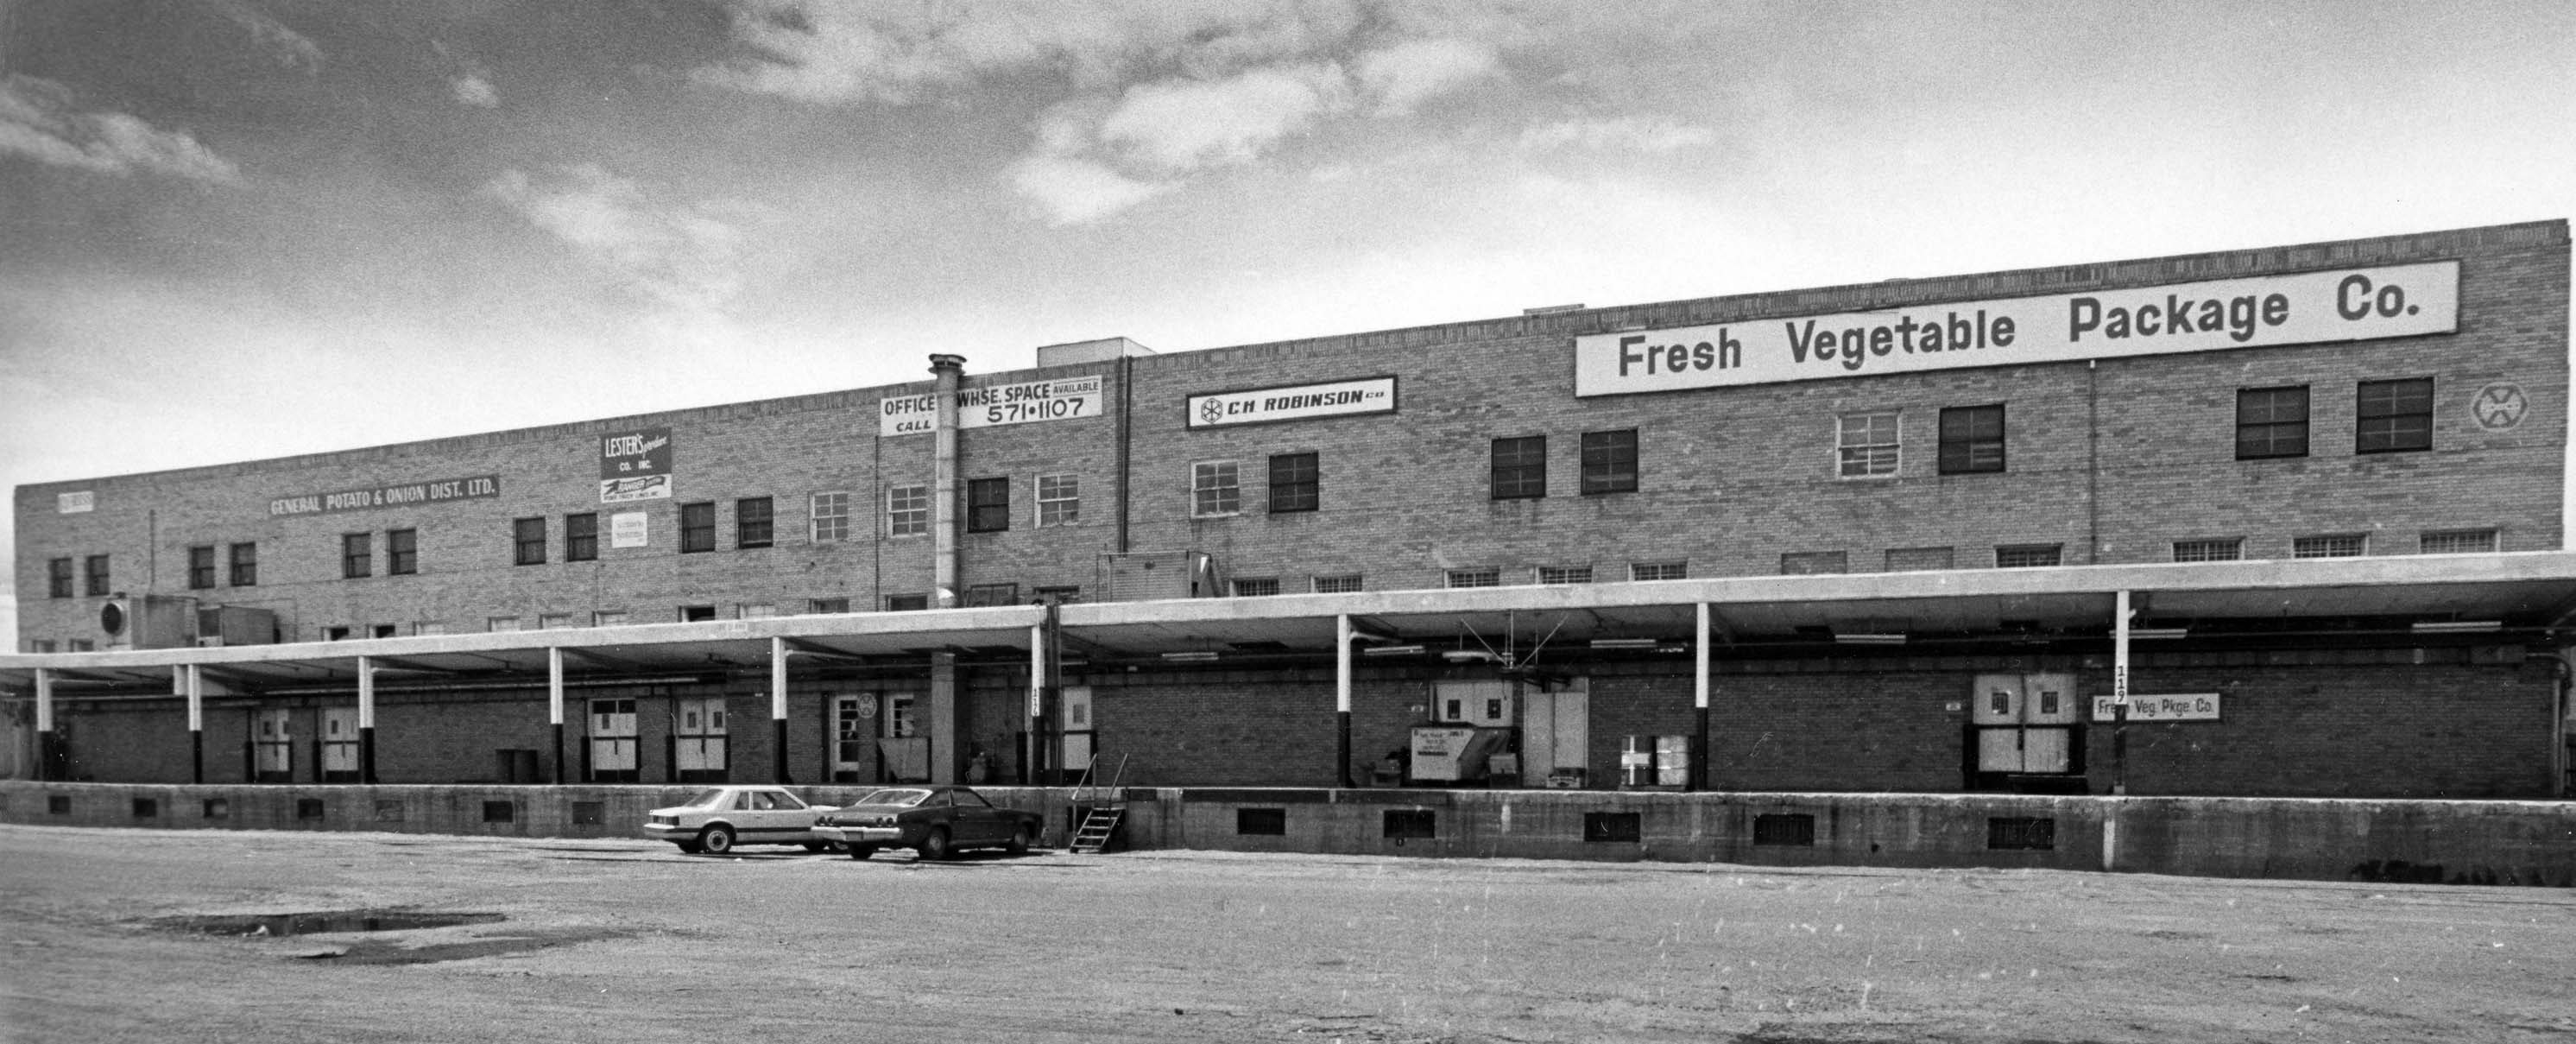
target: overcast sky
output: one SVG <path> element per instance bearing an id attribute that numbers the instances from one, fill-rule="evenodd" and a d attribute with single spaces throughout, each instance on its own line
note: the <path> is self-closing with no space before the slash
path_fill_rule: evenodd
<path id="1" fill-rule="evenodd" d="M 966 355 L 970 374 L 1030 366 L 1036 345 L 1124 334 L 1162 352 L 1503 315 L 1576 301 L 1596 306 L 2568 217 L 2576 199 L 2576 3 L 1626 3 L 1159 0 L 1131 3 L 364 0 L 0 0 L 0 485 L 98 477 L 921 379 L 931 351 Z"/>

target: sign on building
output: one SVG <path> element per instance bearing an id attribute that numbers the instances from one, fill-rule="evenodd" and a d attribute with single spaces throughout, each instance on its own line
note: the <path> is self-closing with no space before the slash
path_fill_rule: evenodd
<path id="1" fill-rule="evenodd" d="M 1584 335 L 1575 339 L 1576 395 L 1593 396 L 1984 367 L 2453 333 L 2457 327 L 2459 263 L 2441 262 L 2173 284 L 2142 288 L 1922 305 L 1868 311 Z"/>
<path id="2" fill-rule="evenodd" d="M 959 428 L 978 428 L 1093 417 L 1102 415 L 1102 377 L 1096 376 L 959 389 L 956 395 Z M 881 401 L 881 437 L 928 433 L 937 428 L 937 405 L 935 393 L 890 397 Z"/>
<path id="3" fill-rule="evenodd" d="M 268 505 L 272 517 L 296 516 L 393 507 L 411 506 L 457 500 L 497 497 L 501 491 L 497 474 L 460 478 L 398 483 L 273 498 Z"/>
<path id="4" fill-rule="evenodd" d="M 647 546 L 647 513 L 642 511 L 614 513 L 610 517 L 611 548 L 638 548 Z"/>
<path id="5" fill-rule="evenodd" d="M 2169 695 L 2131 695 L 2128 721 L 2135 722 L 2220 721 L 2220 693 Z M 2114 696 L 2098 695 L 2093 699 L 2093 721 L 2098 722 L 2116 721 Z"/>
<path id="6" fill-rule="evenodd" d="M 1325 383 L 1196 395 L 1187 400 L 1187 427 L 1195 429 L 1234 425 L 1395 412 L 1397 408 L 1397 377 L 1385 376 Z"/>
<path id="7" fill-rule="evenodd" d="M 600 503 L 617 503 L 653 499 L 669 499 L 672 495 L 673 439 L 670 427 L 650 427 L 604 435 L 600 441 Z"/>

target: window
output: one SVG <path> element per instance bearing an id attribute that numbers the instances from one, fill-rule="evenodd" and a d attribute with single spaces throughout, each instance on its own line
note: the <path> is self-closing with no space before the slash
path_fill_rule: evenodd
<path id="1" fill-rule="evenodd" d="M 398 636 L 398 625 L 388 623 L 372 624 L 369 630 L 371 638 L 390 638 Z"/>
<path id="2" fill-rule="evenodd" d="M 1586 495 L 1632 492 L 1638 490 L 1638 436 L 1636 428 L 1615 431 L 1589 432 L 1582 435 L 1582 493 Z"/>
<path id="3" fill-rule="evenodd" d="M 772 618 L 777 615 L 775 605 L 770 603 L 740 604 L 737 609 L 737 618 L 743 620 Z"/>
<path id="4" fill-rule="evenodd" d="M 594 513 L 576 513 L 564 515 L 565 541 L 565 561 L 593 561 L 598 559 L 598 515 Z"/>
<path id="5" fill-rule="evenodd" d="M 1080 499 L 1080 476 L 1070 474 L 1039 475 L 1036 483 L 1038 504 L 1036 524 L 1040 529 L 1073 525 L 1079 521 Z"/>
<path id="6" fill-rule="evenodd" d="M 737 499 L 737 549 L 767 548 L 773 545 L 774 529 L 774 501 L 769 497 Z"/>
<path id="7" fill-rule="evenodd" d="M 1006 477 L 969 479 L 967 486 L 967 532 L 993 532 L 1008 531 L 1010 523 L 1010 480 Z"/>
<path id="8" fill-rule="evenodd" d="M 522 629 L 520 618 L 515 616 L 495 616 L 487 618 L 487 632 L 516 632 Z"/>
<path id="9" fill-rule="evenodd" d="M 1635 562 L 1629 568 L 1629 580 L 1634 581 L 1676 580 L 1686 579 L 1688 575 L 1686 562 L 1678 561 L 1669 562 Z"/>
<path id="10" fill-rule="evenodd" d="M 838 542 L 850 539 L 850 493 L 834 491 L 811 494 L 809 503 L 810 539 L 815 543 Z"/>
<path id="11" fill-rule="evenodd" d="M 1269 511 L 1273 513 L 1311 512 L 1319 509 L 1319 474 L 1318 453 L 1308 452 L 1271 455 L 1269 463 L 1269 478 L 1270 488 Z"/>
<path id="12" fill-rule="evenodd" d="M 809 599 L 808 613 L 813 614 L 844 614 L 850 611 L 848 598 L 844 597 Z"/>
<path id="13" fill-rule="evenodd" d="M 1847 553 L 1843 551 L 1785 552 L 1780 558 L 1780 574 L 1787 575 L 1835 574 L 1848 572 Z"/>
<path id="14" fill-rule="evenodd" d="M 1900 463 L 1900 432 L 1899 413 L 1890 411 L 1846 415 L 1839 418 L 1838 445 L 1838 474 L 1842 477 L 1865 477 L 1895 475 Z"/>
<path id="15" fill-rule="evenodd" d="M 89 555 L 84 559 L 85 591 L 88 596 L 105 596 L 111 594 L 110 559 L 108 555 Z"/>
<path id="16" fill-rule="evenodd" d="M 572 618 L 570 613 L 546 613 L 539 616 L 537 626 L 537 630 L 551 630 L 566 629 L 572 627 Z"/>
<path id="17" fill-rule="evenodd" d="M 2302 559 L 2364 556 L 2367 549 L 2366 533 L 2302 536 L 2293 539 L 2293 558 Z"/>
<path id="18" fill-rule="evenodd" d="M 188 586 L 192 589 L 212 589 L 216 584 L 215 548 L 210 545 L 189 547 Z"/>
<path id="19" fill-rule="evenodd" d="M 1945 570 L 1953 568 L 1954 552 L 1951 546 L 1934 547 L 1892 548 L 1885 553 L 1885 571 L 1892 572 Z"/>
<path id="20" fill-rule="evenodd" d="M 1581 566 L 1538 566 L 1535 572 L 1537 582 L 1541 584 L 1580 584 L 1591 583 L 1593 579 L 1593 569 L 1588 565 Z"/>
<path id="21" fill-rule="evenodd" d="M 706 622 L 716 620 L 715 607 L 711 605 L 684 605 L 677 608 L 677 618 L 679 622 Z"/>
<path id="22" fill-rule="evenodd" d="M 414 634 L 425 636 L 443 635 L 447 633 L 447 625 L 440 621 L 421 621 L 414 625 Z"/>
<path id="23" fill-rule="evenodd" d="M 1447 570 L 1445 574 L 1445 586 L 1451 588 L 1474 588 L 1499 586 L 1499 570 L 1491 567 L 1481 569 L 1457 569 Z"/>
<path id="24" fill-rule="evenodd" d="M 2305 386 L 2239 390 L 2237 400 L 2236 437 L 2236 458 L 2240 460 L 2286 457 L 2305 457 L 2308 453 L 2309 389 Z"/>
<path id="25" fill-rule="evenodd" d="M 257 585 L 257 543 L 236 543 L 229 545 L 229 585 L 237 587 Z"/>
<path id="26" fill-rule="evenodd" d="M 2494 529 L 2473 529 L 2469 530 L 2425 531 L 2419 535 L 2419 554 L 2491 553 L 2498 550 L 2498 532 Z"/>
<path id="27" fill-rule="evenodd" d="M 2425 451 L 2432 447 L 2433 378 L 2408 379 L 2359 382 L 2356 415 L 2356 453 Z"/>
<path id="28" fill-rule="evenodd" d="M 2020 568 L 2057 566 L 2061 564 L 2062 544 L 2000 545 L 1995 548 L 1996 568 Z"/>
<path id="29" fill-rule="evenodd" d="M 1234 597 L 1253 597 L 1274 596 L 1281 593 L 1280 581 L 1274 577 L 1269 578 L 1236 578 L 1231 581 L 1232 593 Z"/>
<path id="30" fill-rule="evenodd" d="M 969 607 L 985 607 L 1018 605 L 1018 583 L 985 583 L 970 585 L 966 588 L 964 604 Z"/>
<path id="31" fill-rule="evenodd" d="M 57 651 L 57 640 L 45 639 L 31 639 L 29 643 L 31 652 L 41 654 L 49 654 Z"/>
<path id="32" fill-rule="evenodd" d="M 1312 592 L 1317 593 L 1354 593 L 1362 590 L 1362 574 L 1343 574 L 1330 576 L 1318 575 L 1312 578 Z"/>
<path id="33" fill-rule="evenodd" d="M 1193 463 L 1193 517 L 1208 517 L 1238 514 L 1240 510 L 1240 491 L 1237 464 L 1233 461 L 1210 461 Z"/>
<path id="34" fill-rule="evenodd" d="M 361 578 L 370 576 L 372 568 L 372 535 L 368 533 L 348 533 L 343 535 L 342 560 L 344 578 Z"/>
<path id="35" fill-rule="evenodd" d="M 625 611 L 604 610 L 593 612 L 593 627 L 610 627 L 626 625 L 629 621 L 629 614 Z"/>
<path id="36" fill-rule="evenodd" d="M 414 575 L 418 570 L 417 534 L 415 529 L 395 529 L 386 532 L 388 575 Z"/>
<path id="37" fill-rule="evenodd" d="M 1491 453 L 1490 497 L 1495 500 L 1540 498 L 1545 496 L 1546 478 L 1546 436 L 1494 438 Z"/>
<path id="38" fill-rule="evenodd" d="M 885 596 L 886 611 L 922 611 L 929 609 L 929 596 L 925 594 L 892 594 Z"/>
<path id="39" fill-rule="evenodd" d="M 680 505 L 681 553 L 697 553 L 712 552 L 716 547 L 715 505 L 711 502 L 699 502 Z"/>
<path id="40" fill-rule="evenodd" d="M 48 561 L 48 582 L 49 598 L 69 598 L 74 596 L 74 576 L 73 561 L 70 557 L 53 558 Z"/>
<path id="41" fill-rule="evenodd" d="M 1078 603 L 1082 601 L 1080 585 L 1062 585 L 1060 586 L 1040 586 L 1033 588 L 1033 597 L 1036 602 L 1042 604 L 1050 602 L 1061 605 Z"/>
<path id="42" fill-rule="evenodd" d="M 347 640 L 352 632 L 348 626 L 342 625 L 340 626 L 325 626 L 320 629 L 320 638 L 324 641 L 340 641 Z"/>
<path id="43" fill-rule="evenodd" d="M 889 486 L 887 493 L 887 534 L 891 537 L 921 536 L 928 533 L 930 511 L 928 489 L 925 485 Z"/>
<path id="44" fill-rule="evenodd" d="M 2005 407 L 2001 404 L 1987 406 L 1944 408 L 1939 415 L 1938 471 L 1942 474 L 1997 473 L 2005 471 Z"/>
<path id="45" fill-rule="evenodd" d="M 2219 538 L 2175 541 L 2172 546 L 2172 560 L 2176 562 L 2201 562 L 2242 560 L 2243 556 L 2243 542 L 2241 538 Z"/>
<path id="46" fill-rule="evenodd" d="M 546 563 L 547 539 L 545 518 L 521 518 L 514 520 L 514 564 L 523 566 Z"/>
<path id="47" fill-rule="evenodd" d="M 95 642 L 91 639 L 67 639 L 64 651 L 76 653 L 95 651 Z"/>

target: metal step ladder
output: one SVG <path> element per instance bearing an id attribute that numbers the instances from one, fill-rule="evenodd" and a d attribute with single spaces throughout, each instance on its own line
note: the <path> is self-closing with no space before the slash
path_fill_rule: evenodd
<path id="1" fill-rule="evenodd" d="M 1096 782 L 1101 755 L 1095 752 L 1070 797 L 1070 805 L 1084 810 L 1069 847 L 1070 852 L 1077 854 L 1097 854 L 1101 852 L 1122 821 L 1126 809 L 1121 784 L 1128 758 L 1122 754 L 1114 767 L 1111 781 L 1103 787 Z"/>

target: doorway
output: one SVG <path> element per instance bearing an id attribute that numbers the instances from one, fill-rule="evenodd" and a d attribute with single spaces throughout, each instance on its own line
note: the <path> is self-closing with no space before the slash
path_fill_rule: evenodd
<path id="1" fill-rule="evenodd" d="M 2074 676 L 2061 673 L 1977 675 L 1972 695 L 1970 727 L 1973 737 L 1970 789 L 2034 791 L 2056 793 L 2082 790 L 2083 764 Z"/>

